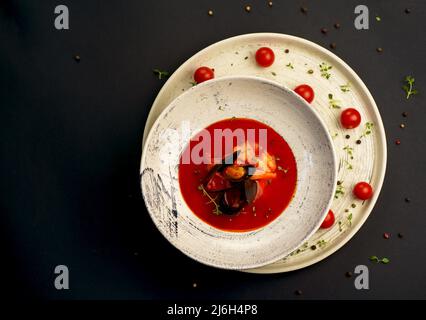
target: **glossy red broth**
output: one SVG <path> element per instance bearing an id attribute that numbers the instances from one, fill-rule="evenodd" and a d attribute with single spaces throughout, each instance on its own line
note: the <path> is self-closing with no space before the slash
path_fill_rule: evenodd
<path id="1" fill-rule="evenodd" d="M 179 173 L 179 183 L 182 196 L 189 207 L 195 215 L 206 223 L 221 230 L 235 232 L 243 232 L 258 229 L 270 223 L 282 214 L 292 199 L 296 189 L 297 173 L 297 167 L 294 155 L 289 145 L 277 132 L 270 127 L 256 120 L 243 118 L 230 118 L 212 124 L 206 128 L 214 140 L 214 129 L 229 129 L 234 130 L 240 128 L 247 132 L 248 129 L 266 129 L 267 135 L 267 152 L 276 159 L 276 177 L 262 181 L 263 191 L 260 197 L 252 203 L 246 203 L 239 212 L 232 214 L 214 214 L 216 207 L 200 187 L 208 175 L 212 165 L 202 164 L 194 164 L 193 160 L 186 164 L 180 158 Z M 199 143 L 197 134 L 188 144 L 184 152 L 193 147 Z M 208 192 L 213 199 L 217 194 Z"/>

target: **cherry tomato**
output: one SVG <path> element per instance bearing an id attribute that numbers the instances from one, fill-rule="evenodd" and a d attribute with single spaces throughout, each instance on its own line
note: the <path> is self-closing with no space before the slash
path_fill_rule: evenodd
<path id="1" fill-rule="evenodd" d="M 298 86 L 293 90 L 310 104 L 314 99 L 314 93 L 313 88 L 306 84 L 303 84 Z"/>
<path id="2" fill-rule="evenodd" d="M 372 189 L 371 185 L 366 182 L 360 182 L 356 184 L 353 190 L 353 194 L 358 198 L 362 200 L 366 200 L 372 197 L 373 193 L 373 189 Z"/>
<path id="3" fill-rule="evenodd" d="M 327 215 L 322 223 L 320 227 L 324 229 L 330 228 L 334 223 L 335 221 L 335 216 L 332 210 L 329 210 Z"/>
<path id="4" fill-rule="evenodd" d="M 348 129 L 352 129 L 358 127 L 361 122 L 361 116 L 359 112 L 355 109 L 353 108 L 349 108 L 344 110 L 343 110 L 341 114 L 341 123 L 344 128 Z"/>
<path id="5" fill-rule="evenodd" d="M 263 67 L 268 67 L 272 65 L 275 59 L 275 55 L 272 49 L 271 49 L 267 47 L 260 47 L 256 52 L 256 53 L 255 57 L 258 64 L 259 65 Z"/>
<path id="6" fill-rule="evenodd" d="M 200 67 L 194 72 L 194 78 L 195 82 L 200 83 L 214 78 L 214 70 L 208 67 L 204 66 Z"/>

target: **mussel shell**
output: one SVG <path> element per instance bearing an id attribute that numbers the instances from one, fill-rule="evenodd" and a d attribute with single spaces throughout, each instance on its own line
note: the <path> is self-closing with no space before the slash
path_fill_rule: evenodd
<path id="1" fill-rule="evenodd" d="M 259 190 L 259 186 L 257 181 L 251 180 L 245 180 L 244 182 L 244 186 L 245 198 L 248 204 L 250 204 L 256 200 Z"/>
<path id="2" fill-rule="evenodd" d="M 224 191 L 220 200 L 220 209 L 224 214 L 228 214 L 231 215 L 236 213 L 240 211 L 246 203 L 245 198 L 244 192 L 240 186 L 237 186 L 233 188 L 225 191 Z"/>

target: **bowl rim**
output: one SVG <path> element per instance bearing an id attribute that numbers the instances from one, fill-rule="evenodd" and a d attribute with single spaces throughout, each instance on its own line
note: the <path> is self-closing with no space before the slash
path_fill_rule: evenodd
<path id="1" fill-rule="evenodd" d="M 334 145 L 327 126 L 313 106 L 292 90 L 286 86 L 275 81 L 258 76 L 237 75 L 235 76 L 225 76 L 216 78 L 203 82 L 192 87 L 173 99 L 167 106 L 158 116 L 152 124 L 151 128 L 143 143 L 142 154 L 140 162 L 140 169 L 139 180 L 141 191 L 145 206 L 153 223 L 167 241 L 180 251 L 190 258 L 205 265 L 227 270 L 245 270 L 257 268 L 265 266 L 275 262 L 287 256 L 310 238 L 319 228 L 331 207 L 336 188 L 337 178 L 337 159 Z M 188 252 L 180 248 L 174 243 L 169 238 L 158 226 L 152 214 L 146 204 L 142 186 L 142 177 L 144 169 L 143 164 L 146 157 L 147 149 L 155 128 L 158 124 L 169 111 L 175 103 L 184 97 L 213 83 L 220 82 L 239 81 L 237 80 L 250 81 L 256 81 L 274 86 L 292 96 L 301 103 L 307 109 L 311 112 L 316 120 L 324 131 L 327 141 L 330 146 L 329 149 L 332 155 L 333 178 L 332 181 L 332 191 L 324 211 L 321 216 L 321 218 L 300 242 L 294 248 L 274 257 L 266 262 L 247 264 L 243 266 L 245 267 L 214 264 L 209 261 L 204 261 L 192 255 Z M 261 228 L 266 228 L 269 224 Z M 229 231 L 228 233 L 234 233 Z"/>

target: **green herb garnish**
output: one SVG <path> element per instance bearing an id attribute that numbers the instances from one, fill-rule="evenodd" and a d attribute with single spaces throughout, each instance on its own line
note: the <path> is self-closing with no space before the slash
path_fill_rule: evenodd
<path id="1" fill-rule="evenodd" d="M 346 160 L 344 160 L 345 164 L 347 165 L 347 169 L 350 170 L 354 169 L 353 168 L 352 164 Z"/>
<path id="2" fill-rule="evenodd" d="M 322 239 L 318 241 L 317 244 L 320 248 L 324 247 L 327 243 L 324 239 Z"/>
<path id="3" fill-rule="evenodd" d="M 368 259 L 371 261 L 377 263 L 387 264 L 390 263 L 390 259 L 385 257 L 380 259 L 376 256 L 372 256 Z"/>
<path id="4" fill-rule="evenodd" d="M 169 72 L 160 70 L 158 69 L 153 69 L 153 73 L 157 75 L 160 80 L 168 77 L 170 74 Z"/>
<path id="5" fill-rule="evenodd" d="M 353 155 L 353 151 L 354 149 L 348 145 L 347 145 L 342 149 L 347 153 L 351 160 L 354 158 Z M 352 170 L 353 168 L 352 164 L 348 161 L 345 159 L 343 160 L 347 166 L 348 171 L 349 170 Z"/>
<path id="6" fill-rule="evenodd" d="M 351 147 L 348 146 L 350 145 L 346 145 L 343 149 L 351 158 L 352 160 L 353 158 L 353 150 L 355 150 Z"/>
<path id="7" fill-rule="evenodd" d="M 353 215 L 351 212 L 347 217 L 347 220 L 350 227 L 352 225 L 352 221 Z"/>
<path id="8" fill-rule="evenodd" d="M 408 99 L 413 95 L 419 94 L 417 89 L 414 89 L 414 86 L 415 78 L 409 75 L 405 77 L 405 80 L 406 84 L 402 86 L 402 87 L 406 94 L 406 99 Z"/>
<path id="9" fill-rule="evenodd" d="M 321 74 L 321 76 L 327 78 L 325 79 L 329 79 L 331 76 L 332 75 L 328 72 L 332 69 L 332 66 L 329 65 L 324 62 L 322 62 L 319 66 Z"/>
<path id="10" fill-rule="evenodd" d="M 294 67 L 290 61 L 286 66 L 287 67 L 292 68 L 290 69 L 294 69 Z"/>
<path id="11" fill-rule="evenodd" d="M 377 262 L 378 263 L 379 262 L 379 258 L 376 256 L 372 256 L 368 259 L 373 262 Z"/>
<path id="12" fill-rule="evenodd" d="M 306 72 L 309 74 L 313 74 L 314 72 L 314 70 L 310 69 Z"/>
<path id="13" fill-rule="evenodd" d="M 274 76 L 278 75 L 276 73 L 272 71 L 271 74 Z"/>
<path id="14" fill-rule="evenodd" d="M 340 101 L 333 98 L 333 94 L 329 93 L 328 95 L 329 103 L 330 107 L 335 109 L 339 109 L 342 107 L 339 105 Z"/>
<path id="15" fill-rule="evenodd" d="M 212 198 L 208 192 L 205 189 L 202 183 L 198 186 L 198 190 L 200 190 L 203 194 L 205 196 L 210 200 L 208 203 L 208 204 L 213 203 L 215 207 L 213 210 L 213 214 L 217 215 L 221 215 L 224 213 L 220 211 L 219 205 L 216 201 L 216 198 Z"/>
<path id="16" fill-rule="evenodd" d="M 344 85 L 340 85 L 340 87 L 341 91 L 345 93 L 350 91 L 350 87 L 349 83 L 348 83 Z"/>
<path id="17" fill-rule="evenodd" d="M 305 242 L 301 247 L 291 253 L 290 252 L 290 256 L 293 256 L 298 254 L 307 250 L 309 246 L 308 243 L 309 242 Z"/>
<path id="18" fill-rule="evenodd" d="M 345 193 L 344 188 L 342 184 L 338 184 L 335 192 L 335 199 L 338 199 L 340 194 L 341 195 L 343 196 Z"/>
<path id="19" fill-rule="evenodd" d="M 360 137 L 360 139 L 367 136 L 368 134 L 369 136 L 372 132 L 373 126 L 374 128 L 374 123 L 370 122 L 366 122 L 365 124 L 365 128 L 364 132 Z"/>

